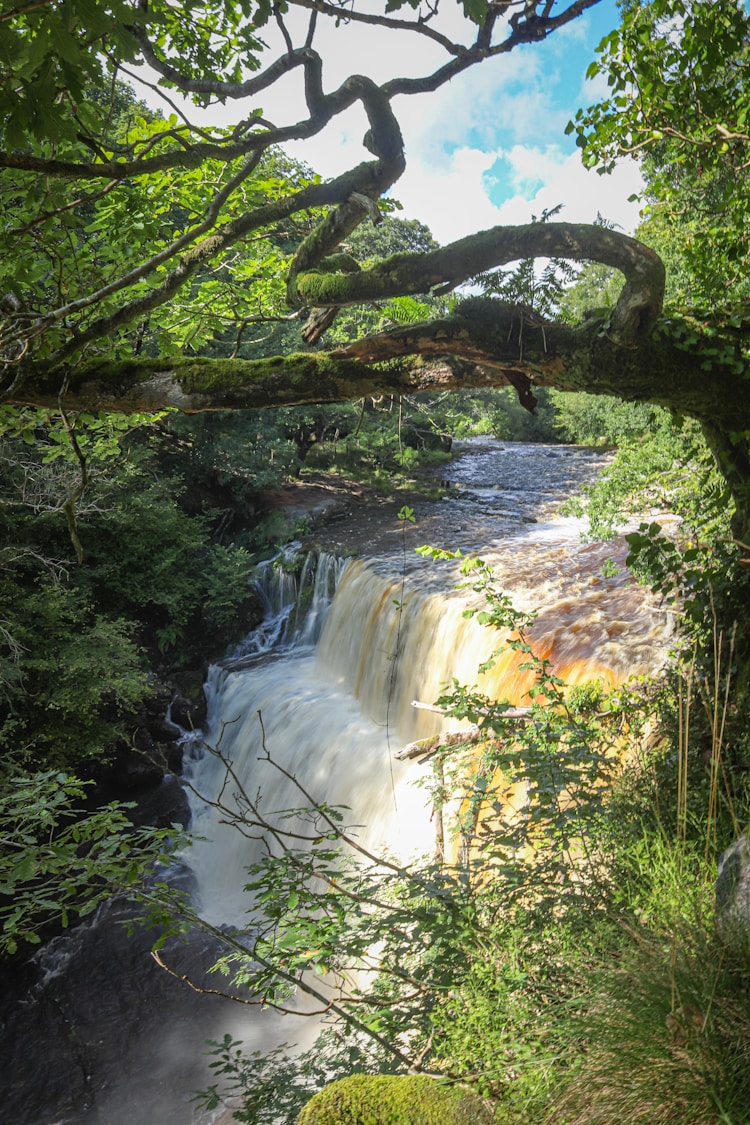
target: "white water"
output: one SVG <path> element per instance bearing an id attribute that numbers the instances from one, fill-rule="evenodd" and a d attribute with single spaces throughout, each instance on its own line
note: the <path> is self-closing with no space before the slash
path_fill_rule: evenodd
<path id="1" fill-rule="evenodd" d="M 235 666 L 213 668 L 208 687 L 210 711 L 203 742 L 219 754 L 205 752 L 190 766 L 189 781 L 211 801 L 221 792 L 226 805 L 240 788 L 254 801 L 260 792 L 264 817 L 309 803 L 306 797 L 350 808 L 347 823 L 358 825 L 362 841 L 374 851 L 386 849 L 404 859 L 434 847 L 434 832 L 419 782 L 421 767 L 394 757 L 404 744 L 447 728 L 443 717 L 412 706 L 414 699 L 431 705 L 454 678 L 468 686 L 478 682 L 477 669 L 496 647 L 501 635 L 463 616 L 476 597 L 454 591 L 459 564 L 438 567 L 427 561 L 406 579 L 381 573 L 363 559 L 343 567 L 321 556 L 308 599 L 315 619 L 312 632 L 303 621 L 296 637 L 273 621 L 289 619 L 303 598 L 284 572 L 273 571 L 272 618 L 264 633 L 278 638 L 275 649 L 253 636 L 234 656 Z M 611 685 L 653 669 L 664 650 L 671 623 L 643 589 L 634 586 L 623 569 L 609 579 L 601 575 L 603 561 L 622 554 L 622 547 L 583 546 L 562 526 L 554 539 L 545 533 L 507 540 L 505 552 L 494 560 L 499 583 L 521 604 L 541 598 L 544 606 L 529 634 L 535 650 L 571 685 L 598 677 Z M 247 906 L 239 892 L 245 867 L 259 858 L 265 845 L 222 823 L 227 816 L 202 802 L 194 803 L 193 831 L 201 839 L 191 850 L 190 863 L 198 878 L 200 911 L 213 922 L 240 925 Z M 522 705 L 533 679 L 517 666 L 524 659 L 509 651 L 479 683 L 489 696 Z M 278 762 L 299 784 L 299 789 L 271 763 Z M 435 593 L 436 573 L 445 593 Z M 227 786 L 227 763 L 234 777 Z M 320 631 L 315 648 L 309 641 Z"/>
<path id="2" fill-rule="evenodd" d="M 388 697 L 391 684 L 401 680 L 401 663 L 394 663 L 398 614 L 394 606 L 370 608 L 357 580 L 367 576 L 378 586 L 376 601 L 383 601 L 390 585 L 360 566 L 320 556 L 311 586 L 309 568 L 300 575 L 299 587 L 277 570 L 266 577 L 271 619 L 261 632 L 278 637 L 275 649 L 253 634 L 235 652 L 228 666 L 213 667 L 207 686 L 209 713 L 200 753 L 186 771 L 187 781 L 210 801 L 220 793 L 230 805 L 241 787 L 253 801 L 260 791 L 263 815 L 272 821 L 277 811 L 306 806 L 310 799 L 352 809 L 346 823 L 357 826 L 357 836 L 374 851 L 386 850 L 405 858 L 430 847 L 430 818 L 423 793 L 412 784 L 414 769 L 393 756 L 404 741 L 403 727 L 389 714 Z M 239 892 L 245 867 L 263 855 L 265 843 L 247 838 L 210 804 L 193 799 L 192 833 L 198 838 L 187 858 L 197 877 L 200 913 L 213 923 L 241 925 L 246 904 Z M 301 600 L 310 604 L 296 635 L 273 622 L 290 621 Z M 373 637 L 363 626 L 365 617 L 385 622 L 381 637 Z M 269 757 L 297 780 L 301 789 L 274 767 Z M 347 673 L 361 665 L 355 690 Z M 228 762 L 234 776 L 228 790 L 225 785 Z M 310 642 L 325 621 L 317 648 Z M 363 642 L 371 657 L 365 661 Z"/>

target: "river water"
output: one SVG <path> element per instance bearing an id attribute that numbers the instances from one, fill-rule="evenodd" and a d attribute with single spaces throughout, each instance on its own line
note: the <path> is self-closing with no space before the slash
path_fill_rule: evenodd
<path id="1" fill-rule="evenodd" d="M 371 522 L 366 511 L 357 523 L 327 531 L 318 561 L 296 579 L 277 566 L 267 576 L 268 615 L 265 627 L 213 669 L 208 682 L 209 716 L 204 733 L 186 746 L 186 778 L 195 789 L 212 798 L 222 791 L 226 768 L 205 746 L 219 747 L 248 793 L 261 790 L 268 809 L 300 804 L 277 769 L 261 760 L 267 751 L 317 799 L 350 806 L 369 846 L 407 855 L 430 848 L 435 834 L 417 782 L 421 767 L 395 757 L 402 745 L 440 729 L 442 717 L 412 706 L 413 700 L 431 703 L 453 677 L 470 684 L 493 646 L 489 632 L 463 616 L 466 595 L 455 591 L 458 562 L 430 563 L 411 549 L 422 543 L 479 554 L 492 563 L 499 583 L 520 607 L 540 609 L 532 634 L 534 646 L 570 684 L 597 677 L 613 683 L 654 669 L 663 658 L 671 624 L 664 611 L 628 578 L 622 542 L 582 545 L 575 521 L 554 519 L 555 506 L 601 470 L 601 456 L 568 447 L 482 444 L 468 448 L 446 471 L 451 498 L 417 507 L 412 521 Z M 128 904 L 120 903 L 51 944 L 20 972 L 16 993 L 5 1007 L 1 1032 L 3 1117 L 17 1125 L 195 1125 L 212 1121 L 191 1102 L 191 1092 L 209 1083 L 205 1044 L 230 1032 L 254 1050 L 291 1037 L 283 1018 L 196 993 L 157 968 L 148 955 L 152 935 L 123 931 Z M 262 846 L 223 824 L 212 808 L 193 798 L 193 827 L 197 837 L 184 872 L 203 916 L 218 925 L 243 921 L 242 874 Z M 199 980 L 214 951 L 205 938 L 197 938 L 186 947 L 170 947 L 164 956 L 179 971 Z M 511 657 L 499 662 L 485 690 L 521 703 L 529 681 Z"/>

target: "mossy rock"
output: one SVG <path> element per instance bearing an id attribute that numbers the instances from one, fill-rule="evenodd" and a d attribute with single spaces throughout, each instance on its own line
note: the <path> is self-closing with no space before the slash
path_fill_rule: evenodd
<path id="1" fill-rule="evenodd" d="M 490 1125 L 494 1118 L 479 1098 L 463 1089 L 445 1085 L 425 1076 L 355 1075 L 331 1083 L 312 1098 L 298 1117 L 298 1125 Z"/>

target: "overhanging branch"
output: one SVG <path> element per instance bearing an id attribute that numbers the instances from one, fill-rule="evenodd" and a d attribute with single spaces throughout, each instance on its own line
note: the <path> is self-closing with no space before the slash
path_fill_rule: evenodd
<path id="1" fill-rule="evenodd" d="M 640 346 L 625 350 L 608 338 L 604 322 L 592 320 L 577 328 L 556 323 L 533 324 L 523 322 L 524 310 L 492 299 L 475 298 L 459 306 L 455 314 L 442 320 L 407 326 L 342 347 L 332 352 L 303 353 L 253 360 L 189 358 L 172 361 L 141 359 L 118 363 L 94 362 L 69 369 L 64 403 L 68 410 L 138 412 L 173 406 L 187 412 L 341 402 L 371 395 L 514 385 L 517 389 L 532 385 L 618 396 L 629 401 L 649 401 L 688 414 L 727 432 L 750 429 L 750 403 L 743 372 L 717 363 L 708 376 L 702 354 L 677 348 L 666 331 L 657 331 Z M 13 403 L 56 407 L 62 373 L 43 373 L 30 369 L 24 386 L 13 393 Z"/>
<path id="2" fill-rule="evenodd" d="M 665 280 L 664 266 L 656 253 L 632 238 L 600 226 L 560 223 L 534 223 L 516 227 L 497 227 L 472 235 L 430 252 L 397 254 L 366 270 L 347 274 L 314 270 L 299 273 L 289 294 L 290 303 L 299 306 L 341 306 L 385 299 L 399 295 L 424 293 L 439 288 L 452 289 L 483 272 L 513 261 L 539 257 L 556 257 L 579 261 L 597 261 L 617 269 L 625 275 L 625 285 L 610 319 L 607 331 L 611 339 L 620 346 L 633 347 L 647 337 L 661 312 Z"/>

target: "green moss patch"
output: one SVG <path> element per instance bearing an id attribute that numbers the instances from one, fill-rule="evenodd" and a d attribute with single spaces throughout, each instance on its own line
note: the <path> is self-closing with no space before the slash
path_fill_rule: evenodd
<path id="1" fill-rule="evenodd" d="M 331 1083 L 311 1099 L 298 1118 L 298 1125 L 489 1125 L 493 1118 L 480 1099 L 463 1089 L 445 1085 L 425 1076 L 356 1075 Z"/>

